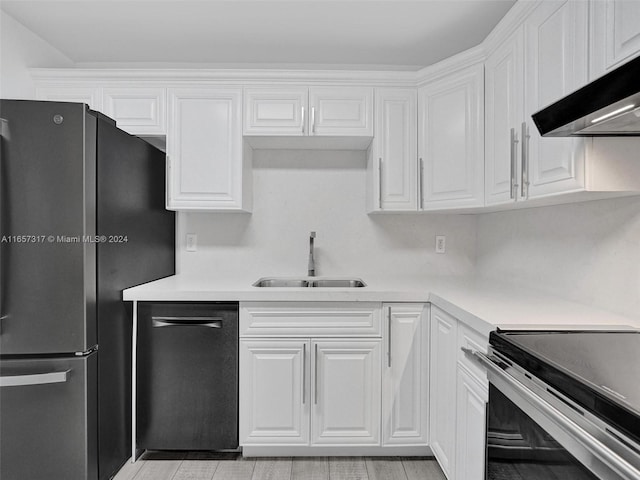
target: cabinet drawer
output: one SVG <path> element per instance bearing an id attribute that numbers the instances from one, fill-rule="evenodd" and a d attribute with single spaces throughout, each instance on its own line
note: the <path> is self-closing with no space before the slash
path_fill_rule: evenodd
<path id="1" fill-rule="evenodd" d="M 462 348 L 467 348 L 476 351 L 487 352 L 489 339 L 487 337 L 460 322 L 457 334 L 457 356 L 459 364 L 464 365 L 468 371 L 473 374 L 475 380 L 482 384 L 486 384 L 486 370 L 477 362 L 462 351 Z"/>
<path id="2" fill-rule="evenodd" d="M 376 302 L 340 303 L 316 302 L 249 302 L 240 304 L 240 336 L 300 336 L 309 337 L 344 336 L 377 337 L 381 336 L 380 318 L 381 304 Z"/>

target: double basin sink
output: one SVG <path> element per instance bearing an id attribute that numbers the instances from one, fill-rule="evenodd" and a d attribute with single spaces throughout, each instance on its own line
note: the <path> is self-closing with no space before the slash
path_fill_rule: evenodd
<path id="1" fill-rule="evenodd" d="M 309 287 L 320 288 L 358 288 L 366 286 L 365 282 L 358 278 L 331 278 L 321 277 L 317 278 L 313 277 L 264 277 L 255 282 L 252 286 L 259 287 L 268 287 L 303 288 Z"/>

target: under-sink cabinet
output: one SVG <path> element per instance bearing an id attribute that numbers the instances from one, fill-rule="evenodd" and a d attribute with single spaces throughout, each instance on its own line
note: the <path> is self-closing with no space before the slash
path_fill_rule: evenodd
<path id="1" fill-rule="evenodd" d="M 427 454 L 426 393 L 428 386 L 425 346 L 428 318 L 425 305 L 409 304 L 385 305 L 367 302 L 242 302 L 240 306 L 240 320 L 239 437 L 245 455 L 319 455 L 380 454 L 387 444 L 397 453 Z M 405 452 L 397 449 L 402 446 L 410 449 Z M 386 395 L 390 388 L 396 395 Z"/>

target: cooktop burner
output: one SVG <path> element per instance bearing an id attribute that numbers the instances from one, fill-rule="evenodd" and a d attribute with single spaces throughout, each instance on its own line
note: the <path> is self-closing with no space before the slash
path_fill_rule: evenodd
<path id="1" fill-rule="evenodd" d="M 490 344 L 497 350 L 534 375 L 569 397 L 582 406 L 640 442 L 640 332 L 632 331 L 621 332 L 585 331 L 498 331 L 490 334 Z"/>

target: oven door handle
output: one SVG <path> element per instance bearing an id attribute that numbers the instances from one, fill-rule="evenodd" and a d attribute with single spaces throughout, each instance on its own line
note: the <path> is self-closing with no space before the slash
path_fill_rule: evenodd
<path id="1" fill-rule="evenodd" d="M 485 366 L 489 372 L 508 384 L 513 388 L 537 409 L 549 417 L 574 438 L 585 448 L 611 469 L 615 471 L 625 479 L 630 480 L 637 480 L 640 476 L 640 471 L 605 445 L 599 441 L 552 406 L 510 375 L 504 369 L 508 365 L 496 358 L 479 351 L 473 351 L 467 348 L 461 348 L 465 354 L 471 355 Z"/>

